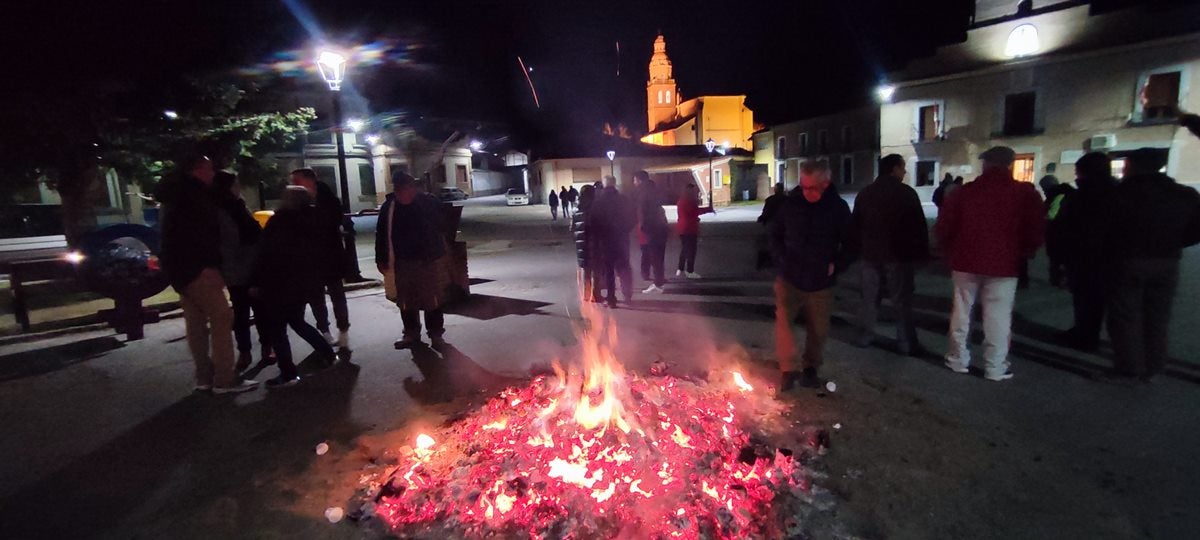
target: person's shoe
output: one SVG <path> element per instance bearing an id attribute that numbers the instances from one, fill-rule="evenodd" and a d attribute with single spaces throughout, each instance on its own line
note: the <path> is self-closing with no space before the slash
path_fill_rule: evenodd
<path id="1" fill-rule="evenodd" d="M 781 373 L 779 392 L 786 392 L 791 390 L 795 387 L 796 381 L 800 378 L 801 374 L 795 371 L 785 371 Z"/>
<path id="2" fill-rule="evenodd" d="M 688 279 L 701 279 L 701 275 L 695 272 L 689 272 L 685 274 Z"/>
<path id="3" fill-rule="evenodd" d="M 269 389 L 275 389 L 293 386 L 300 382 L 300 378 L 294 375 L 288 376 L 289 375 L 280 374 L 280 375 L 265 382 L 265 386 Z"/>
<path id="4" fill-rule="evenodd" d="M 443 337 L 439 336 L 437 337 L 431 337 L 431 347 L 436 351 L 440 353 L 444 352 L 449 349 L 449 345 Z"/>
<path id="5" fill-rule="evenodd" d="M 194 386 L 194 392 L 211 392 L 213 388 L 211 384 L 201 384 L 199 383 Z"/>
<path id="6" fill-rule="evenodd" d="M 248 351 L 239 351 L 237 360 L 234 368 L 235 373 L 240 373 L 245 371 L 252 365 L 253 361 L 252 354 Z"/>
<path id="7" fill-rule="evenodd" d="M 394 342 L 394 348 L 397 350 L 409 349 L 421 343 L 421 340 L 419 336 L 406 336 L 401 339 Z"/>
<path id="8" fill-rule="evenodd" d="M 810 367 L 804 369 L 801 378 L 801 386 L 808 388 L 820 388 L 820 381 L 815 368 Z"/>
<path id="9" fill-rule="evenodd" d="M 680 277 L 684 274 L 683 270 L 678 270 L 674 273 L 676 277 Z"/>
<path id="10" fill-rule="evenodd" d="M 349 336 L 348 331 L 340 331 L 338 337 L 336 341 L 336 347 L 340 349 L 348 348 L 349 340 Z"/>
<path id="11" fill-rule="evenodd" d="M 1012 379 L 1014 375 L 1012 372 L 1005 372 L 1005 373 L 993 375 L 989 374 L 984 377 L 986 379 L 992 381 L 998 382 L 1006 380 Z"/>
<path id="12" fill-rule="evenodd" d="M 336 345 L 337 341 L 328 330 L 321 333 L 322 337 L 327 343 L 331 345 Z"/>
<path id="13" fill-rule="evenodd" d="M 244 381 L 239 381 L 230 386 L 224 387 L 215 387 L 211 390 L 217 395 L 241 393 L 256 390 L 259 385 L 257 381 L 251 380 L 242 380 Z"/>
<path id="14" fill-rule="evenodd" d="M 969 373 L 968 367 L 952 361 L 946 359 L 944 366 L 956 373 L 963 374 Z"/>
<path id="15" fill-rule="evenodd" d="M 653 284 L 641 292 L 644 294 L 648 294 L 663 293 L 665 289 Z"/>

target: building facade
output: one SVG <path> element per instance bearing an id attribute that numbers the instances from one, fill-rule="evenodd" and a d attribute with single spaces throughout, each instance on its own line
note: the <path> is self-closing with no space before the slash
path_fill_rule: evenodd
<path id="1" fill-rule="evenodd" d="M 979 172 L 977 155 L 991 146 L 1006 145 L 1018 152 L 1013 174 L 1020 180 L 1034 182 L 1053 165 L 1061 182 L 1073 180 L 1073 163 L 1087 151 L 1106 151 L 1114 160 L 1114 173 L 1120 177 L 1126 153 L 1141 147 L 1160 148 L 1168 157 L 1167 173 L 1184 183 L 1200 183 L 1200 143 L 1177 124 L 1178 110 L 1200 111 L 1200 75 L 1200 9 L 1193 5 L 1153 11 L 1139 7 L 1105 10 L 1096 9 L 1085 2 L 1039 2 L 1031 5 L 991 0 L 977 16 L 965 42 L 938 49 L 933 57 L 914 62 L 905 70 L 891 75 L 889 84 L 880 87 L 880 152 L 905 155 L 910 181 L 927 201 L 943 175 L 962 176 L 968 181 Z"/>
<path id="2" fill-rule="evenodd" d="M 673 76 L 673 69 L 666 51 L 665 38 L 661 34 L 655 39 L 654 50 L 649 66 L 649 78 L 647 84 L 647 101 L 648 133 L 641 142 L 663 146 L 676 146 L 701 145 L 711 138 L 718 145 L 747 150 L 751 149 L 750 136 L 756 130 L 752 110 L 745 105 L 746 95 L 716 96 L 703 96 L 686 100 L 681 98 Z"/>
<path id="3" fill-rule="evenodd" d="M 755 163 L 766 167 L 768 174 L 757 187 L 758 198 L 770 195 L 772 183 L 783 182 L 789 190 L 798 184 L 800 163 L 810 160 L 825 160 L 829 162 L 833 181 L 840 191 L 856 191 L 868 184 L 877 176 L 877 164 L 879 157 L 879 108 L 872 106 L 777 125 L 758 132 L 752 137 Z"/>

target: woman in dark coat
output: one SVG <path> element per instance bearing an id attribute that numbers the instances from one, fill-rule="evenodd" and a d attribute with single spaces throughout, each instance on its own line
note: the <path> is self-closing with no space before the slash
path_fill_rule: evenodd
<path id="1" fill-rule="evenodd" d="M 264 230 L 258 258 L 252 280 L 255 295 L 262 312 L 270 343 L 276 355 L 280 371 L 279 376 L 266 382 L 268 388 L 291 386 L 299 382 L 298 373 L 292 357 L 287 331 L 289 327 L 310 345 L 327 366 L 332 366 L 337 354 L 316 328 L 306 322 L 304 317 L 306 305 L 322 287 L 322 269 L 316 264 L 321 246 L 312 241 L 319 225 L 309 192 L 300 186 L 288 186 L 284 192 L 282 206 L 270 220 Z"/>

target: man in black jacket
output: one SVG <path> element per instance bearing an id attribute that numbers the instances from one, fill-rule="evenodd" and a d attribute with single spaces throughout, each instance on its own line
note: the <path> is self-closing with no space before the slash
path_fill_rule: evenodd
<path id="1" fill-rule="evenodd" d="M 913 188 L 903 182 L 906 172 L 905 159 L 897 154 L 892 154 L 880 159 L 881 176 L 857 195 L 853 212 L 851 241 L 859 248 L 862 259 L 862 303 L 859 314 L 860 333 L 858 344 L 861 348 L 869 346 L 874 338 L 874 329 L 877 318 L 881 287 L 885 283 L 893 308 L 897 314 L 897 344 L 899 352 L 904 355 L 919 355 L 923 350 L 918 341 L 912 310 L 915 266 L 928 256 L 928 229 L 919 197 Z"/>
<path id="2" fill-rule="evenodd" d="M 234 374 L 233 312 L 225 296 L 225 283 L 221 275 L 220 232 L 217 209 L 209 190 L 215 176 L 214 164 L 207 157 L 198 155 L 183 160 L 179 173 L 165 180 L 158 190 L 157 199 L 162 205 L 162 244 L 161 263 L 172 285 L 180 296 L 186 327 L 187 342 L 195 364 L 196 390 L 223 393 L 243 392 L 258 387 L 253 381 L 240 382 Z"/>
<path id="3" fill-rule="evenodd" d="M 1121 377 L 1139 377 L 1147 381 L 1162 370 L 1168 358 L 1168 331 L 1171 309 L 1177 285 L 1182 248 L 1200 243 L 1200 195 L 1194 189 L 1177 184 L 1174 179 L 1158 171 L 1166 165 L 1166 152 L 1159 149 L 1142 148 L 1127 156 L 1127 173 L 1115 190 L 1107 234 L 1108 244 L 1114 266 L 1110 285 L 1108 327 L 1116 355 L 1116 376 Z"/>
<path id="4" fill-rule="evenodd" d="M 400 308 L 403 327 L 403 338 L 393 343 L 396 349 L 412 348 L 420 343 L 421 325 L 421 311 L 425 312 L 424 317 L 427 333 L 435 350 L 442 351 L 446 348 L 443 306 L 450 278 L 446 260 L 447 250 L 446 228 L 441 213 L 441 203 L 432 195 L 420 192 L 413 177 L 401 171 L 396 171 L 392 178 L 394 193 L 388 196 L 381 208 L 377 225 L 375 258 L 378 270 L 385 276 L 385 288 L 395 289 L 386 293 Z M 389 280 L 393 286 L 386 287 Z"/>
<path id="5" fill-rule="evenodd" d="M 617 307 L 616 283 L 619 278 L 624 302 L 628 303 L 632 300 L 633 288 L 629 249 L 630 234 L 637 224 L 636 212 L 633 204 L 628 197 L 618 191 L 615 177 L 605 176 L 605 186 L 593 204 L 592 215 L 587 225 L 597 236 L 599 246 L 601 247 L 607 293 L 607 305 L 612 308 Z"/>
<path id="6" fill-rule="evenodd" d="M 790 194 L 772 224 L 771 242 L 779 274 L 774 284 L 776 307 L 776 353 L 782 373 L 780 391 L 790 390 L 802 375 L 794 369 L 797 358 L 797 349 L 791 324 L 802 304 L 805 313 L 806 341 L 804 353 L 800 358 L 803 371 L 802 384 L 807 387 L 818 387 L 817 370 L 822 362 L 824 343 L 828 334 L 836 275 L 852 262 L 853 255 L 847 240 L 851 217 L 848 205 L 831 185 L 829 166 L 826 161 L 807 161 L 801 165 L 801 185 Z"/>
<path id="7" fill-rule="evenodd" d="M 1111 158 L 1101 152 L 1092 152 L 1081 157 L 1075 164 L 1075 173 L 1078 190 L 1063 197 L 1056 217 L 1049 223 L 1047 234 L 1047 250 L 1058 253 L 1064 265 L 1073 302 L 1074 326 L 1059 337 L 1069 347 L 1084 351 L 1095 351 L 1098 347 L 1105 311 L 1105 268 L 1109 262 L 1104 243 L 1104 231 L 1110 218 L 1112 197 L 1118 183 L 1112 176 Z"/>
<path id="8" fill-rule="evenodd" d="M 319 181 L 314 169 L 302 168 L 291 172 L 291 183 L 305 188 L 315 198 L 316 235 L 313 240 L 319 247 L 317 262 L 321 272 L 322 288 L 310 302 L 317 327 L 327 341 L 345 349 L 348 345 L 348 331 L 350 327 L 348 308 L 343 281 L 345 256 L 342 229 L 344 218 L 340 201 L 328 185 Z M 326 291 L 331 301 L 339 335 L 335 343 L 331 336 L 328 310 L 325 300 Z"/>

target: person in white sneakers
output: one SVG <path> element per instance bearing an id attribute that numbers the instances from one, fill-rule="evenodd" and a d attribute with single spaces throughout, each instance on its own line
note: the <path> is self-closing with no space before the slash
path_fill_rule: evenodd
<path id="1" fill-rule="evenodd" d="M 1011 170 L 1016 155 L 1010 147 L 994 147 L 981 154 L 982 174 L 974 181 L 963 185 L 944 201 L 935 228 L 935 233 L 949 263 L 954 287 L 953 306 L 949 331 L 949 349 L 945 356 L 945 366 L 958 373 L 968 373 L 971 360 L 969 345 L 971 313 L 976 300 L 982 302 L 984 341 L 985 378 L 994 381 L 1012 379 L 1008 358 L 1011 336 L 1011 319 L 1020 270 L 1025 261 L 1032 258 L 1044 241 L 1045 213 L 1041 199 L 1033 185 L 1015 180 Z"/>
<path id="2" fill-rule="evenodd" d="M 663 293 L 665 281 L 664 273 L 666 245 L 669 234 L 669 227 L 662 204 L 662 195 L 646 171 L 640 170 L 633 175 L 636 192 L 637 218 L 638 219 L 637 234 L 641 251 L 641 262 L 640 266 L 642 279 L 651 283 L 642 293 L 647 294 Z"/>
<path id="3" fill-rule="evenodd" d="M 699 208 L 700 201 L 695 184 L 688 183 L 677 202 L 677 209 L 678 213 L 677 228 L 681 243 L 681 249 L 676 276 L 685 276 L 690 279 L 698 279 L 702 276 L 695 272 L 695 263 L 698 245 L 698 239 L 700 218 L 701 214 L 713 212 L 711 208 Z"/>

